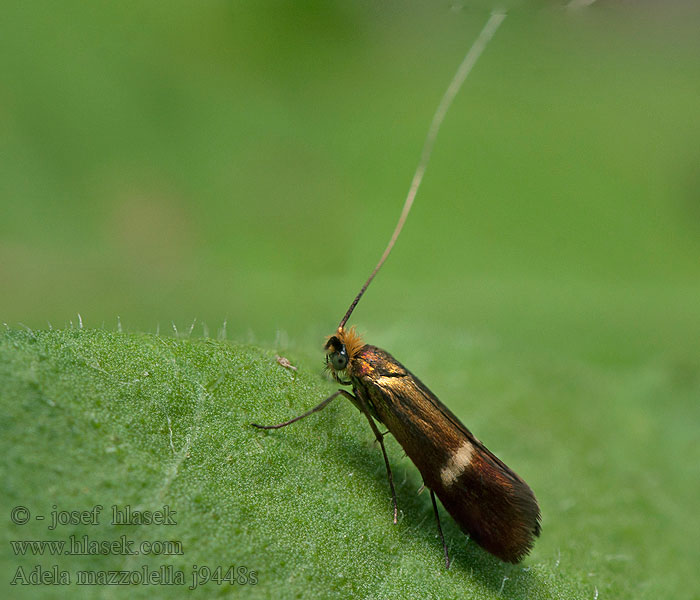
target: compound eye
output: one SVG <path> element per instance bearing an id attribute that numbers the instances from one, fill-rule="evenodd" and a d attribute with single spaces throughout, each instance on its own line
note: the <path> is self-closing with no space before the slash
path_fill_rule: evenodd
<path id="1" fill-rule="evenodd" d="M 335 352 L 331 354 L 330 358 L 333 369 L 340 371 L 344 370 L 347 366 L 348 360 L 347 354 L 344 345 L 340 351 Z"/>

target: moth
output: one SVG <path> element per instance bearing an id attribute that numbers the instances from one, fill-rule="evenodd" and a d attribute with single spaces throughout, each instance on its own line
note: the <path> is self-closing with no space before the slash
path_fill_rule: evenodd
<path id="1" fill-rule="evenodd" d="M 420 472 L 425 486 L 429 491 L 439 533 L 443 545 L 446 568 L 450 566 L 448 551 L 440 522 L 436 496 L 461 529 L 486 550 L 504 561 L 516 563 L 529 553 L 540 530 L 540 510 L 534 494 L 525 481 L 486 448 L 452 412 L 409 370 L 386 351 L 364 342 L 353 327 L 346 328 L 347 322 L 358 303 L 391 251 L 400 233 L 421 182 L 437 132 L 451 102 L 482 50 L 506 15 L 494 12 L 463 61 L 436 112 L 399 221 L 381 259 L 351 304 L 335 332 L 325 343 L 325 364 L 333 379 L 343 386 L 351 386 L 352 392 L 342 388 L 309 411 L 278 425 L 253 425 L 264 430 L 284 427 L 321 410 L 340 395 L 349 399 L 367 419 L 382 452 L 392 497 L 394 523 L 398 522 L 398 503 L 390 464 L 378 424 L 383 425 L 395 438 Z"/>

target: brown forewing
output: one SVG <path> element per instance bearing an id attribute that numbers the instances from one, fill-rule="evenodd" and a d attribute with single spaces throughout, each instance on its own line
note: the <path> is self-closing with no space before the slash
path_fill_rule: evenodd
<path id="1" fill-rule="evenodd" d="M 355 393 L 368 404 L 371 412 L 387 427 L 419 470 L 427 487 L 435 492 L 446 509 L 465 533 L 491 553 L 508 562 L 517 562 L 527 554 L 540 530 L 540 512 L 534 494 L 524 481 L 486 448 L 424 384 L 388 353 L 374 346 L 366 345 L 351 357 L 348 370 Z"/>

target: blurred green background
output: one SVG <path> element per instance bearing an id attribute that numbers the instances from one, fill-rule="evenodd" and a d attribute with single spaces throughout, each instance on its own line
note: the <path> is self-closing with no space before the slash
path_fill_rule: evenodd
<path id="1" fill-rule="evenodd" d="M 311 2 L 26 3 L 4 2 L 0 33 L 0 320 L 12 327 L 67 327 L 81 319 L 85 327 L 185 333 L 227 336 L 320 361 L 322 337 L 331 332 L 380 255 L 398 217 L 432 114 L 459 62 L 488 17 L 491 3 Z M 583 452 L 577 473 L 635 464 L 638 441 L 659 464 L 636 465 L 629 480 L 601 477 L 599 491 L 639 484 L 639 473 L 648 473 L 650 486 L 676 499 L 639 517 L 662 520 L 649 529 L 665 549 L 659 566 L 681 566 L 680 574 L 690 574 L 688 527 L 697 534 L 697 486 L 686 470 L 698 461 L 697 417 L 700 386 L 700 10 L 691 3 L 600 2 L 576 11 L 559 2 L 510 2 L 510 14 L 486 50 L 448 114 L 413 211 L 394 252 L 352 318 L 370 341 L 386 348 L 419 375 L 479 433 L 504 430 L 513 457 L 527 429 L 509 418 L 530 412 L 556 463 L 558 448 L 570 441 Z M 550 467 L 544 464 L 538 485 L 551 485 L 549 514 L 566 513 L 590 482 L 546 480 Z M 463 390 L 467 387 L 500 390 L 518 406 L 505 416 L 499 406 L 485 409 Z M 518 386 L 550 382 L 553 404 L 519 405 Z M 623 534 L 605 551 L 628 556 L 641 539 Z M 627 428 L 625 442 L 614 445 L 615 427 L 598 431 L 613 414 Z M 579 393 L 592 378 L 605 388 L 599 397 Z M 653 556 L 647 556 L 631 577 L 654 570 Z M 588 531 L 589 515 L 584 502 L 576 531 Z M 616 514 L 614 493 L 605 509 Z M 616 408 L 616 388 L 627 401 Z M 612 525 L 597 523 L 601 537 Z"/>
<path id="2" fill-rule="evenodd" d="M 382 251 L 400 210 L 432 114 L 457 65 L 488 15 L 483 7 L 404 3 L 313 2 L 195 3 L 22 3 L 5 4 L 0 45 L 2 131 L 0 173 L 0 318 L 10 324 L 62 327 L 81 315 L 86 326 L 116 327 L 117 315 L 128 329 L 188 328 L 195 317 L 214 331 L 227 319 L 229 334 L 273 341 L 280 330 L 297 342 L 315 342 L 333 327 Z M 369 330 L 406 329 L 421 319 L 464 331 L 483 329 L 500 336 L 633 360 L 657 344 L 676 350 L 685 339 L 693 350 L 700 328 L 698 301 L 700 265 L 700 130 L 697 13 L 688 8 L 596 5 L 572 12 L 553 2 L 516 6 L 478 65 L 447 118 L 414 211 L 394 255 L 355 316 Z"/>

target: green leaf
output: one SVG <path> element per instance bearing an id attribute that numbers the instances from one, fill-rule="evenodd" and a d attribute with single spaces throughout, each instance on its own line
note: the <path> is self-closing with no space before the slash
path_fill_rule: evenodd
<path id="1" fill-rule="evenodd" d="M 289 356 L 297 371 L 282 367 L 271 350 L 207 339 L 177 339 L 93 330 L 33 331 L 9 330 L 0 337 L 0 384 L 2 404 L 2 493 L 5 503 L 2 564 L 4 581 L 30 576 L 37 564 L 47 571 L 54 565 L 70 574 L 70 597 L 111 597 L 121 591 L 131 597 L 185 595 L 201 567 L 241 568 L 246 583 L 211 582 L 196 588 L 201 596 L 228 595 L 257 598 L 551 598 L 654 597 L 647 594 L 673 588 L 675 599 L 691 591 L 688 580 L 673 583 L 671 548 L 679 543 L 678 530 L 665 533 L 664 522 L 680 518 L 672 494 L 681 489 L 692 468 L 666 462 L 658 455 L 662 439 L 671 453 L 691 446 L 690 426 L 678 427 L 676 440 L 665 435 L 674 419 L 650 420 L 644 410 L 666 385 L 658 370 L 627 378 L 580 372 L 580 367 L 527 364 L 514 374 L 523 400 L 532 395 L 535 407 L 552 409 L 539 436 L 525 437 L 520 430 L 500 446 L 537 492 L 544 514 L 543 533 L 531 556 L 519 565 L 505 565 L 466 539 L 445 513 L 441 513 L 454 566 L 446 571 L 428 495 L 418 495 L 420 476 L 393 441 L 388 442 L 401 512 L 399 525 L 392 525 L 390 497 L 381 455 L 365 422 L 349 402 L 338 399 L 321 412 L 282 430 L 260 431 L 249 423 L 279 423 L 315 405 L 334 389 L 319 376 L 320 365 Z M 175 556 L 131 555 L 21 555 L 9 541 L 38 540 L 67 541 L 72 537 L 92 540 L 177 541 L 183 553 Z M 157 572 L 166 564 L 183 573 L 184 585 L 77 586 L 78 572 L 120 571 Z M 594 446 L 589 434 L 575 435 L 595 420 L 578 396 L 616 392 L 621 401 L 605 415 L 618 430 L 618 437 L 603 429 L 608 442 Z M 474 362 L 474 390 L 491 394 L 499 410 L 518 413 L 487 363 Z M 111 524 L 113 504 L 120 510 L 172 512 L 173 524 Z M 88 511 L 101 504 L 97 522 L 51 525 L 52 511 Z M 13 597 L 64 597 L 65 585 L 9 586 Z M 10 523 L 10 509 L 24 505 L 32 516 L 26 525 Z M 643 555 L 665 546 L 648 565 L 667 566 L 670 572 L 644 572 Z M 637 462 L 617 449 L 637 446 Z M 635 478 L 643 477 L 646 495 L 640 498 Z M 562 429 L 570 439 L 569 445 L 554 442 Z M 656 479 L 664 468 L 671 488 Z M 630 404 L 642 405 L 636 415 L 627 413 Z M 501 433 L 506 440 L 509 420 L 504 418 Z M 698 554 L 697 548 L 688 542 L 685 550 Z M 691 392 L 688 380 L 676 384 Z M 504 363 L 508 354 L 493 350 Z"/>

